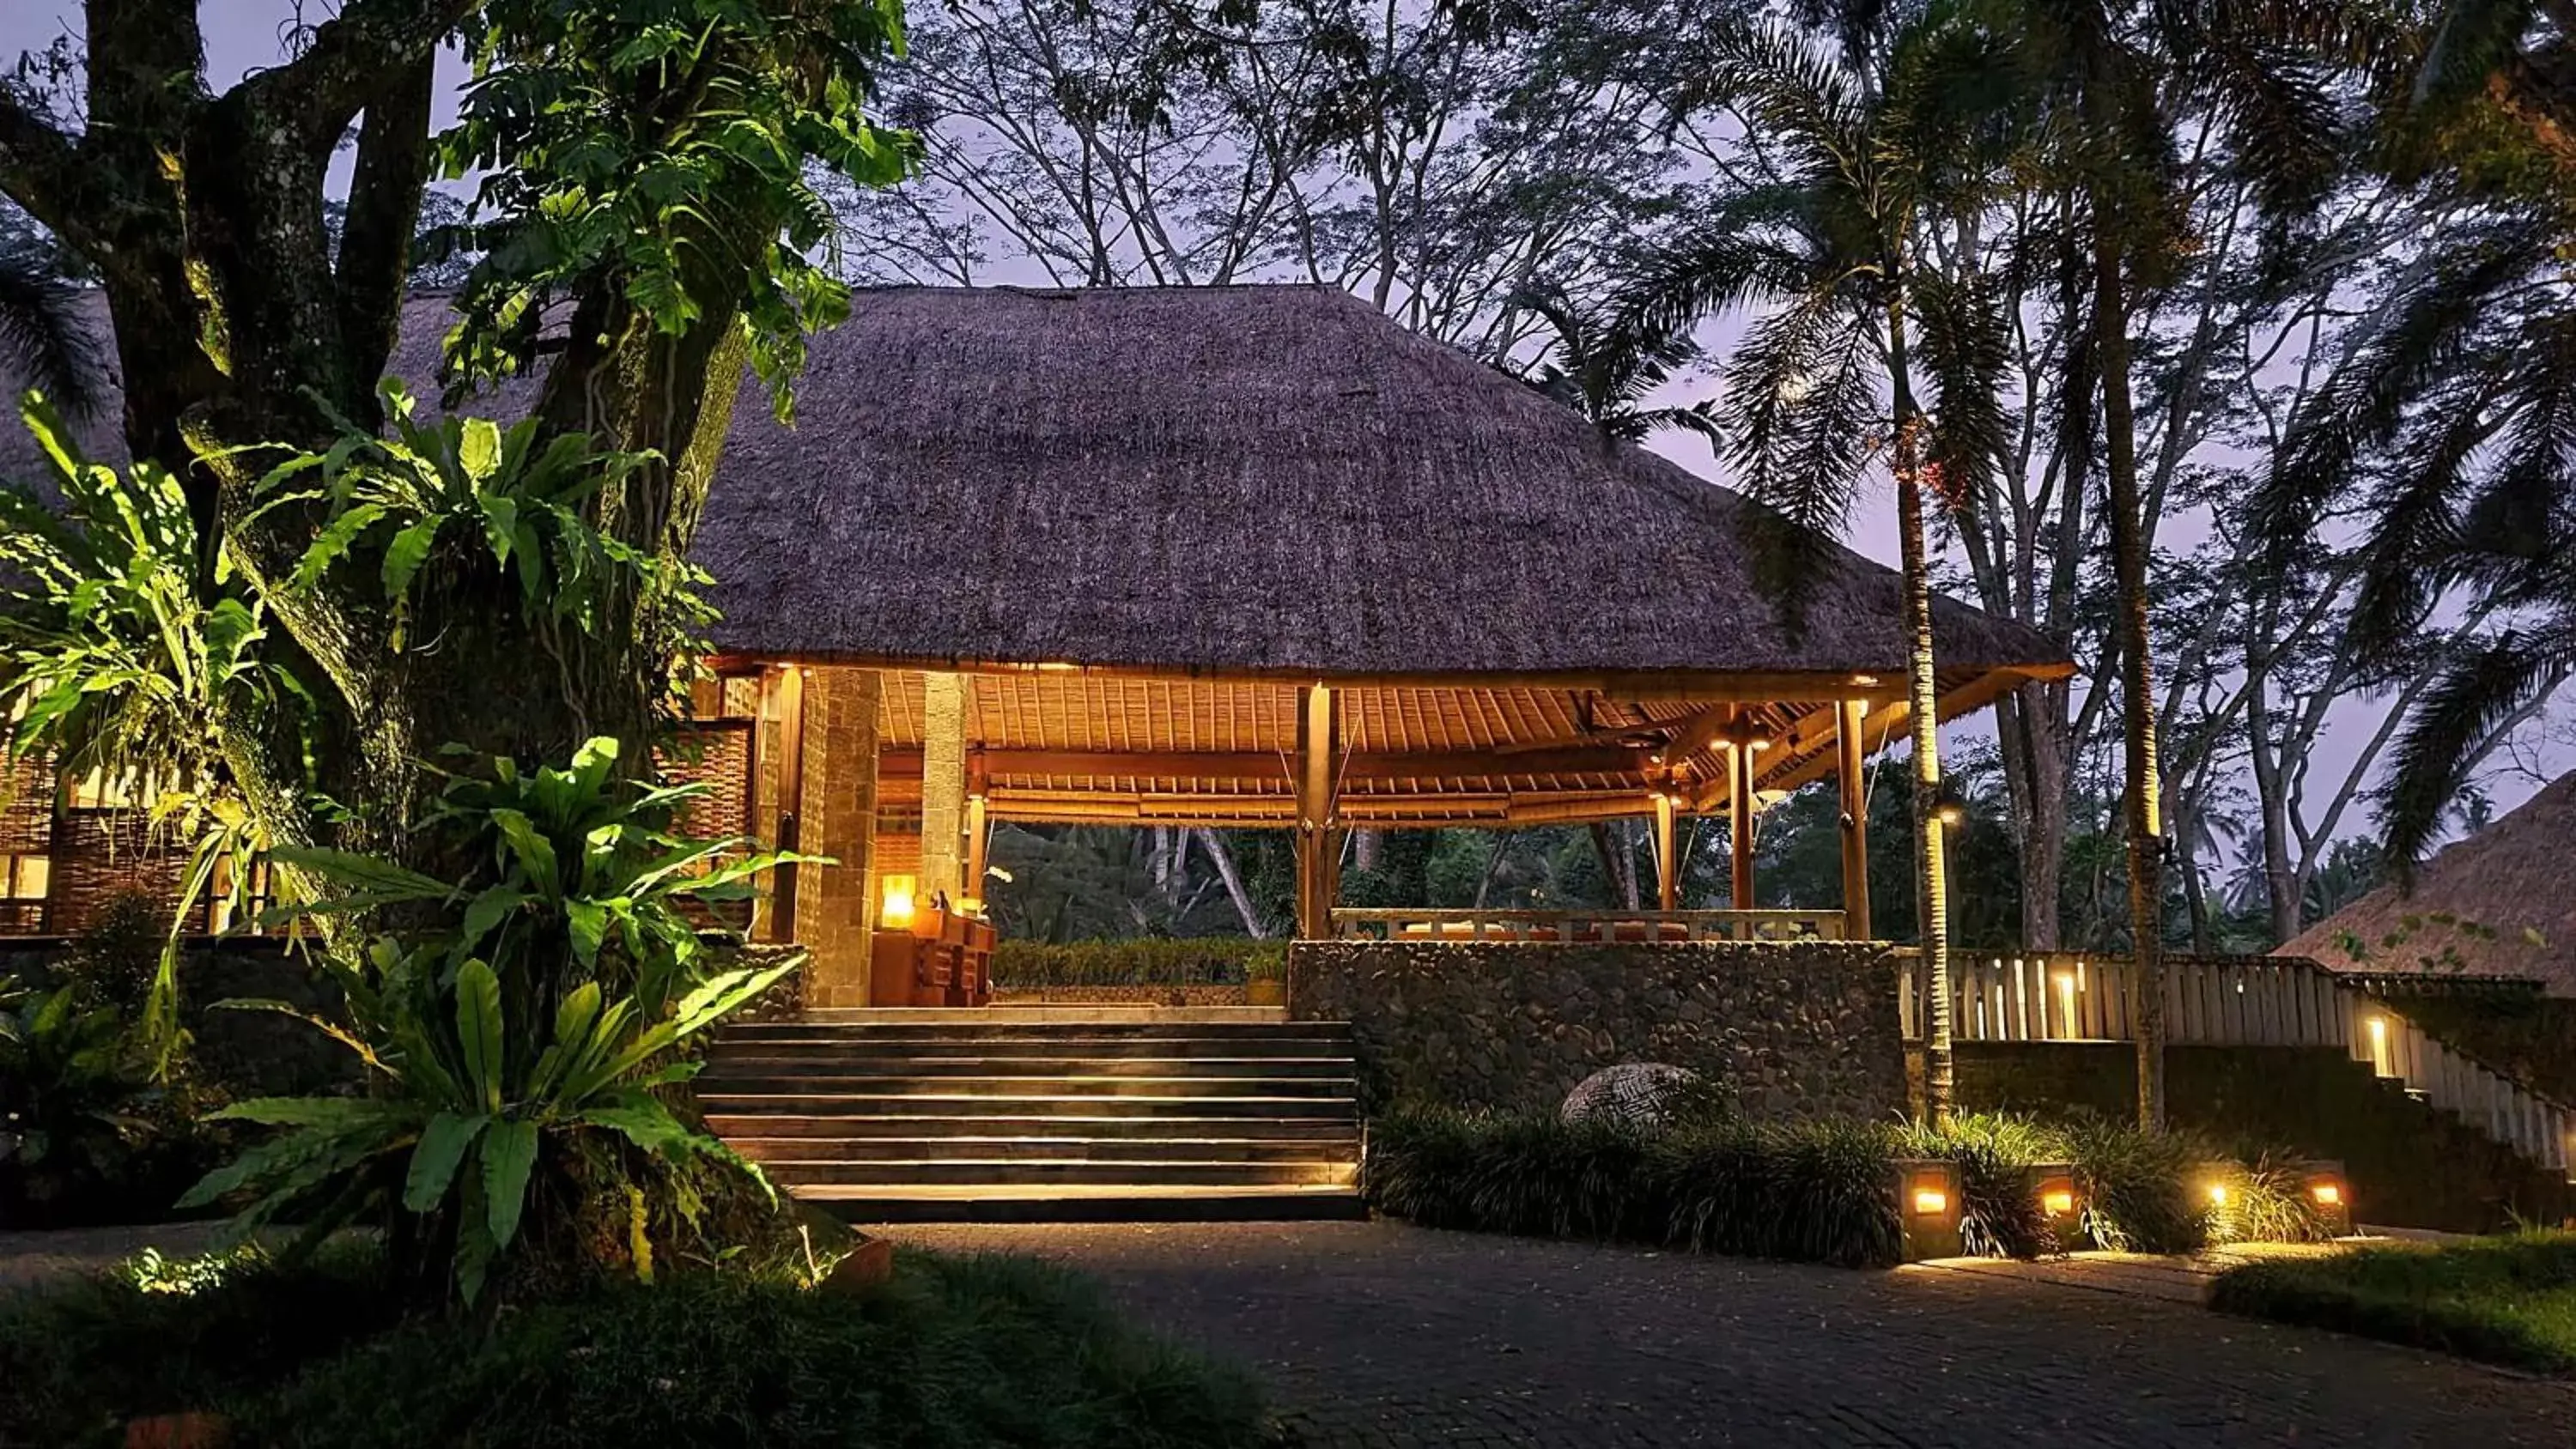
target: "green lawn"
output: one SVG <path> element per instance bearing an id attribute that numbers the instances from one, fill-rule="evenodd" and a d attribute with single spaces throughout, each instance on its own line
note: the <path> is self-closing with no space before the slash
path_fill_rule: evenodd
<path id="1" fill-rule="evenodd" d="M 2576 1232 L 2531 1232 L 2464 1243 L 2376 1247 L 2330 1258 L 2264 1261 L 2231 1271 L 2218 1279 L 2212 1303 L 2223 1311 L 2339 1330 L 2541 1372 L 2576 1373 Z"/>

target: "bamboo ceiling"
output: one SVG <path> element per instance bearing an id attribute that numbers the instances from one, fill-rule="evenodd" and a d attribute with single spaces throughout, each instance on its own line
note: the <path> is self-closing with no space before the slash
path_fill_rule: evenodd
<path id="1" fill-rule="evenodd" d="M 1835 712 L 1829 700 L 1634 699 L 1583 688 L 1358 684 L 1334 686 L 1340 717 L 1340 815 L 1346 823 L 1383 825 L 1508 824 L 1605 819 L 1651 814 L 1658 791 L 1676 795 L 1684 812 L 1713 813 L 1727 808 L 1732 741 L 1758 740 L 1755 789 L 1785 790 L 1832 773 Z M 1272 682 L 1027 670 L 968 674 L 969 769 L 996 819 L 1256 826 L 1293 824 L 1299 687 Z M 881 789 L 889 805 L 917 797 L 923 734 L 923 675 L 889 670 L 881 724 Z M 2020 679 L 2009 671 L 1960 670 L 1942 681 L 1945 716 L 1980 706 Z M 1904 703 L 1883 687 L 1845 691 L 1868 702 L 1863 737 L 1872 752 L 1904 734 Z"/>

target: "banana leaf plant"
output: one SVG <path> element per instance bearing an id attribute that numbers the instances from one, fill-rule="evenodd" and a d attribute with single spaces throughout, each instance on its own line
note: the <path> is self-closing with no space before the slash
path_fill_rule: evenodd
<path id="1" fill-rule="evenodd" d="M 324 850 L 279 851 L 279 859 L 337 892 L 282 911 L 360 914 L 390 923 L 360 951 L 327 959 L 345 1002 L 336 1020 L 263 1000 L 224 1004 L 299 1015 L 353 1051 L 368 1073 L 367 1096 L 254 1099 L 228 1106 L 219 1117 L 284 1129 L 197 1184 L 182 1205 L 202 1205 L 249 1193 L 235 1231 L 295 1220 L 307 1245 L 372 1211 L 411 1218 L 404 1240 L 441 1244 L 459 1298 L 476 1303 L 496 1266 L 520 1242 L 531 1205 L 565 1201 L 546 1182 L 640 1156 L 646 1164 L 714 1163 L 746 1174 L 767 1191 L 758 1170 L 678 1112 L 675 1092 L 699 1070 L 684 1048 L 802 964 L 796 955 L 762 969 L 710 969 L 705 945 L 680 908 L 684 902 L 743 898 L 762 873 L 794 857 L 753 852 L 745 839 L 690 841 L 670 833 L 676 811 L 699 787 L 660 788 L 618 776 L 616 741 L 593 739 L 565 767 L 523 771 L 506 758 L 452 781 L 421 829 L 438 833 L 445 857 L 461 862 L 460 879 L 446 882 L 376 857 Z"/>

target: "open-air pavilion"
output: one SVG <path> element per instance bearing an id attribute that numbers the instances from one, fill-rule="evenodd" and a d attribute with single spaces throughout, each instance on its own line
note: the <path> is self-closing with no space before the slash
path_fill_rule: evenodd
<path id="1" fill-rule="evenodd" d="M 1566 408 L 1328 287 L 1055 291 L 901 289 L 866 295 L 850 323 L 816 342 L 793 430 L 743 407 L 697 549 L 719 583 L 722 690 L 705 713 L 732 719 L 750 829 L 840 862 L 805 872 L 768 928 L 816 949 L 815 1000 L 857 1005 L 865 935 L 887 895 L 975 899 L 992 822 L 1281 827 L 1298 832 L 1300 935 L 1327 934 L 1343 835 L 1351 829 L 1651 820 L 1662 871 L 1655 934 L 1869 934 L 1859 763 L 1905 729 L 1906 644 L 1896 575 L 1844 550 L 1814 580 L 1801 630 L 1785 623 L 1759 576 L 1741 498 L 1650 452 L 1613 443 Z M 1845 898 L 1774 916 L 1753 912 L 1749 818 L 1757 799 L 1839 773 L 1846 798 Z M 1944 599 L 1936 604 L 1942 714 L 1954 716 L 2071 666 L 2036 633 Z M 1734 820 L 1733 912 L 1679 912 L 1676 821 L 1713 813 Z"/>

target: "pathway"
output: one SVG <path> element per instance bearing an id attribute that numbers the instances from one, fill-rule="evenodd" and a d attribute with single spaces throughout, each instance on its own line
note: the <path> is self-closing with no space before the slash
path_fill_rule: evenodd
<path id="1" fill-rule="evenodd" d="M 1859 1272 L 1417 1230 L 1385 1223 L 899 1227 L 897 1239 L 948 1249 L 1052 1254 L 1095 1273 L 1163 1328 L 1262 1370 L 1305 1449 L 1620 1449 L 1624 1446 L 2211 1446 L 2215 1445 L 2565 1447 L 2576 1443 L 2576 1386 L 2516 1377 L 2385 1345 L 2219 1316 L 2188 1304 L 1954 1271 Z"/>

